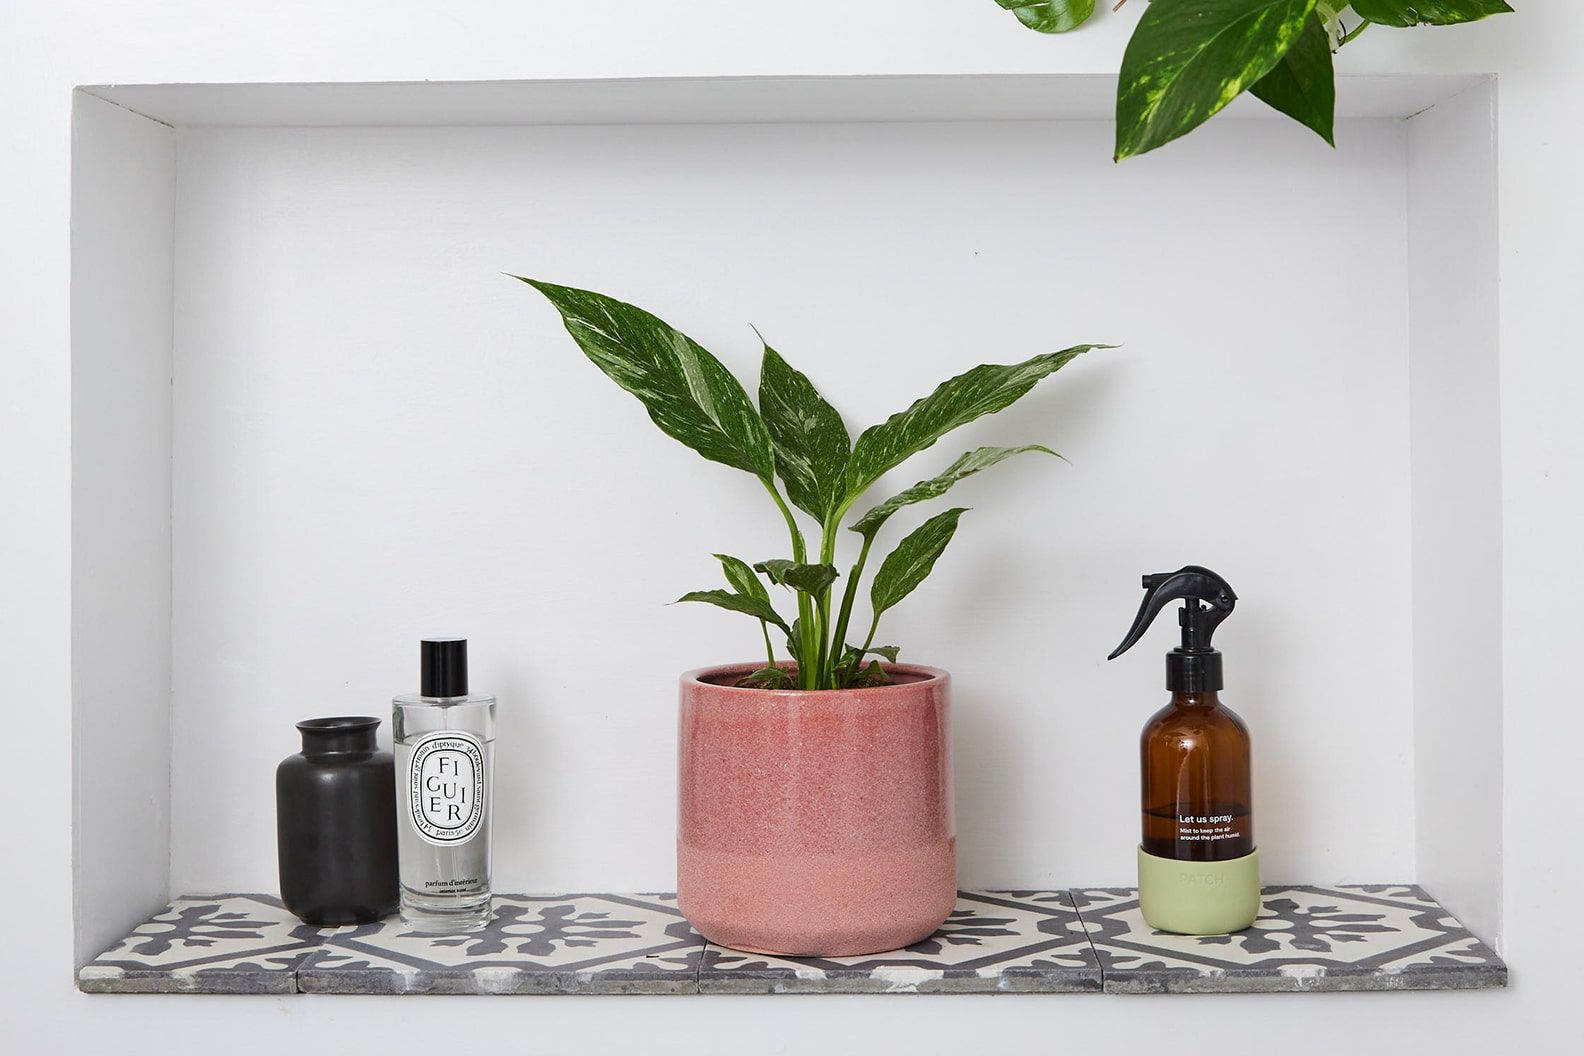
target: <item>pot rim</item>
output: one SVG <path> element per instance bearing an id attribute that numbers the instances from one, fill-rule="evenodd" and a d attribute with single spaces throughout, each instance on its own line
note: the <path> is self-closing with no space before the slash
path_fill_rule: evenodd
<path id="1" fill-rule="evenodd" d="M 706 681 L 706 676 L 717 676 L 729 674 L 747 674 L 766 666 L 759 662 L 739 662 L 697 668 L 683 673 L 680 680 L 684 686 L 691 684 L 705 685 L 712 689 L 761 697 L 780 698 L 794 698 L 843 694 L 879 696 L 949 683 L 951 674 L 943 669 L 918 664 L 881 662 L 882 669 L 888 672 L 923 676 L 916 681 L 890 685 L 841 689 L 768 689 L 756 687 L 741 687 L 720 682 Z M 790 666 L 786 662 L 776 666 Z"/>

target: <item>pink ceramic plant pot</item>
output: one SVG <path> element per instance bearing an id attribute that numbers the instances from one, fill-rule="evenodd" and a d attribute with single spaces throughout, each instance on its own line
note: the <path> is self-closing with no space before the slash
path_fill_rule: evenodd
<path id="1" fill-rule="evenodd" d="M 857 690 L 783 691 L 737 688 L 732 684 L 761 664 L 700 669 L 682 676 L 680 697 L 678 891 L 680 909 L 698 932 L 719 945 L 752 952 L 814 956 L 860 955 L 899 949 L 929 936 L 948 917 L 956 901 L 955 844 L 949 714 L 949 676 L 942 670 L 904 665 L 888 666 L 894 685 Z"/>

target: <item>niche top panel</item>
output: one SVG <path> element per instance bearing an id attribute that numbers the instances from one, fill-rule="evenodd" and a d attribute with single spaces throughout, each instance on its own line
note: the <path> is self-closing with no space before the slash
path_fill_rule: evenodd
<path id="1" fill-rule="evenodd" d="M 1116 78 L 1105 74 L 920 74 L 433 82 L 169 84 L 84 85 L 80 90 L 166 124 L 180 127 L 471 126 L 506 125 L 1058 120 L 1110 120 L 1115 106 Z M 1482 80 L 1474 75 L 1342 75 L 1337 78 L 1337 116 L 1344 118 L 1403 118 L 1418 113 Z M 1253 101 L 1240 99 L 1229 107 L 1227 117 L 1269 119 L 1271 112 Z"/>
<path id="2" fill-rule="evenodd" d="M 1259 992 L 1462 989 L 1506 986 L 1504 962 L 1420 889 L 1410 885 L 1267 887 L 1261 917 L 1252 928 L 1232 936 L 1186 937 L 1154 932 L 1142 923 L 1132 889 L 962 892 L 952 916 L 934 937 L 895 953 L 853 958 L 781 958 L 729 950 L 707 942 L 683 920 L 672 894 L 497 895 L 493 922 L 482 931 L 461 935 L 419 935 L 406 931 L 397 918 L 359 927 L 317 928 L 300 923 L 272 895 L 238 894 L 180 897 L 79 972 L 79 989 L 97 993 L 368 994 L 1031 993 Z"/>

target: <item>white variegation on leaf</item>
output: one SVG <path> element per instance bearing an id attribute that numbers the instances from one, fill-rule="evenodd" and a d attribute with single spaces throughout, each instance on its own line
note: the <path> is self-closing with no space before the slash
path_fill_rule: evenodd
<path id="1" fill-rule="evenodd" d="M 892 514 L 907 505 L 935 498 L 944 494 L 959 480 L 992 466 L 1014 455 L 1034 451 L 1060 457 L 1057 453 L 1042 445 L 1026 445 L 1018 447 L 980 447 L 964 454 L 937 476 L 921 481 L 871 509 L 849 528 L 867 537 L 872 537 Z"/>
<path id="2" fill-rule="evenodd" d="M 927 577 L 954 534 L 959 520 L 967 508 L 953 508 L 931 518 L 903 539 L 882 564 L 875 576 L 871 591 L 871 602 L 875 619 L 906 597 Z"/>
<path id="3" fill-rule="evenodd" d="M 938 476 L 924 480 L 871 510 L 853 526 L 864 540 L 833 619 L 831 588 L 840 575 L 832 562 L 843 516 L 880 476 L 960 426 L 1007 407 L 1083 352 L 1106 345 L 1080 345 L 1009 365 L 981 365 L 959 375 L 851 443 L 843 420 L 808 379 L 765 344 L 757 411 L 729 370 L 693 340 L 646 311 L 597 293 L 522 278 L 546 296 L 560 312 L 567 329 L 589 359 L 622 388 L 638 397 L 660 429 L 710 459 L 757 475 L 787 525 L 793 557 L 769 559 L 752 566 L 728 554 L 715 554 L 731 590 L 694 591 L 679 598 L 742 613 L 784 631 L 794 674 L 780 671 L 768 630 L 762 627 L 767 665 L 744 680 L 746 684 L 777 688 L 794 678 L 798 689 L 829 689 L 883 684 L 887 678 L 878 662 L 863 663 L 870 654 L 896 660 L 896 646 L 872 646 L 879 616 L 913 591 L 931 571 L 965 510 L 953 509 L 927 520 L 887 557 L 871 582 L 872 621 L 862 647 L 848 646 L 846 636 L 860 578 L 878 527 L 899 508 L 943 495 L 956 481 L 1026 450 L 1055 454 L 1042 446 L 980 447 L 963 455 Z M 811 562 L 801 526 L 775 482 L 778 476 L 794 506 L 813 516 L 819 530 L 820 560 Z M 788 624 L 775 609 L 760 574 L 795 593 L 799 615 Z"/>
<path id="4" fill-rule="evenodd" d="M 715 554 L 716 559 L 722 564 L 723 571 L 730 586 L 738 593 L 756 597 L 769 603 L 769 593 L 760 578 L 747 563 L 737 558 L 723 554 Z"/>
<path id="5" fill-rule="evenodd" d="M 711 354 L 682 333 L 646 311 L 598 293 L 518 277 L 545 295 L 562 315 L 565 327 L 595 366 L 643 403 L 652 419 L 663 431 L 710 460 L 750 472 L 768 482 L 774 475 L 774 457 L 768 430 L 735 377 Z"/>
<path id="6" fill-rule="evenodd" d="M 881 423 L 864 431 L 856 441 L 847 467 L 844 502 L 848 507 L 884 473 L 932 445 L 949 431 L 1012 405 L 1041 381 L 1087 351 L 1111 346 L 1088 344 L 1036 356 L 1015 365 L 980 365 L 939 385 L 934 391 Z"/>
<path id="7" fill-rule="evenodd" d="M 838 412 L 819 393 L 807 377 L 790 366 L 768 343 L 764 343 L 758 404 L 772 442 L 777 470 L 793 504 L 823 522 L 835 505 L 850 453 L 849 434 Z"/>
<path id="8" fill-rule="evenodd" d="M 806 594 L 821 596 L 839 576 L 837 569 L 829 564 L 796 563 L 782 559 L 772 559 L 754 565 L 757 571 L 764 572 L 775 584 L 787 587 Z"/>
<path id="9" fill-rule="evenodd" d="M 791 634 L 791 629 L 775 610 L 767 600 L 749 595 L 717 590 L 690 592 L 679 598 L 678 602 L 701 602 L 752 616 L 765 622 L 771 623 Z"/>

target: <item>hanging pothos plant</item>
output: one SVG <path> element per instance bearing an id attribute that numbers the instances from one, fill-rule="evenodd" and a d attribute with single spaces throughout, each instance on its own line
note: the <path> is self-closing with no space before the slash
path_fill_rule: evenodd
<path id="1" fill-rule="evenodd" d="M 1505 0 L 1339 0 L 1152 0 L 1140 19 L 1122 58 L 1116 109 L 1116 160 L 1148 152 L 1193 130 L 1245 91 L 1308 127 L 1334 146 L 1335 87 L 1332 54 L 1373 24 L 1396 27 L 1466 23 L 1513 10 Z M 1043 33 L 1063 33 L 1080 26 L 1094 14 L 1097 0 L 995 0 L 1028 27 Z"/>

